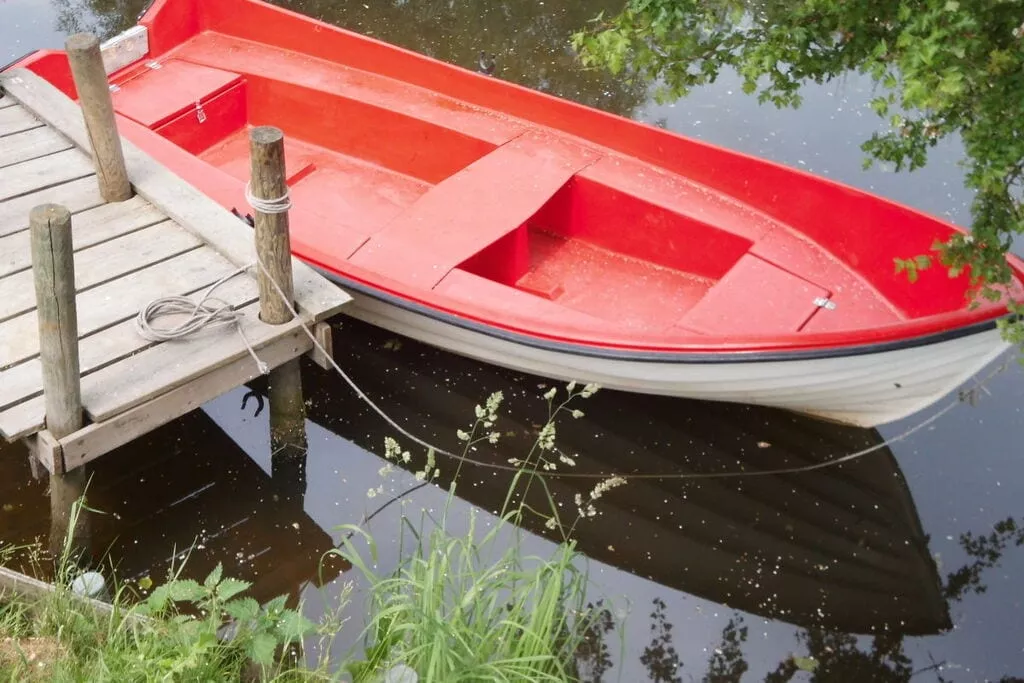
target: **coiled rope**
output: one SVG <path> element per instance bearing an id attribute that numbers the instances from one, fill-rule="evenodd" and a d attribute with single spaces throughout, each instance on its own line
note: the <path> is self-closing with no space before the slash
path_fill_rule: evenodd
<path id="1" fill-rule="evenodd" d="M 262 374 L 268 374 L 269 367 L 260 359 L 243 331 L 242 325 L 243 315 L 226 301 L 212 296 L 216 289 L 232 278 L 245 272 L 255 264 L 251 264 L 235 270 L 213 284 L 197 302 L 183 296 L 175 296 L 156 298 L 139 311 L 135 321 L 136 327 L 140 335 L 147 340 L 158 342 L 181 339 L 205 329 L 234 326 L 251 356 Z M 155 326 L 153 322 L 157 317 L 183 314 L 187 319 L 175 326 L 162 328 Z"/>

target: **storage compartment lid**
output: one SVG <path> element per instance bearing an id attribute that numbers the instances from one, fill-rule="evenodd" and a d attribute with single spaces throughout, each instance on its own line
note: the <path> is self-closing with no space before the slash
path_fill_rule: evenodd
<path id="1" fill-rule="evenodd" d="M 232 85 L 241 81 L 240 74 L 172 59 L 165 62 L 154 62 L 117 84 L 117 88 L 112 94 L 115 109 L 120 113 L 152 129 L 183 113 L 186 109 L 195 108 L 196 102 L 204 102 L 224 91 Z"/>

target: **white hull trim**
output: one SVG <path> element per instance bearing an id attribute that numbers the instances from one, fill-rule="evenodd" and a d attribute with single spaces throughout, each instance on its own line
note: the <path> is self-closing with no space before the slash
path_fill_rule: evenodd
<path id="1" fill-rule="evenodd" d="M 353 300 L 342 312 L 365 322 L 454 353 L 499 366 L 562 381 L 594 382 L 605 388 L 633 392 L 777 407 L 859 427 L 874 427 L 912 415 L 936 403 L 1011 348 L 995 328 L 926 345 L 855 355 L 808 359 L 702 363 L 643 361 L 590 356 L 519 343 L 431 317 L 346 288 Z"/>

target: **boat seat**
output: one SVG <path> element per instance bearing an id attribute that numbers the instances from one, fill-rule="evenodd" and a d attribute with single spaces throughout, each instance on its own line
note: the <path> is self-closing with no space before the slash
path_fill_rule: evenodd
<path id="1" fill-rule="evenodd" d="M 436 185 L 365 242 L 348 259 L 353 265 L 377 272 L 387 272 L 406 285 L 431 290 L 454 268 L 526 223 L 579 171 L 600 158 L 599 154 L 564 139 L 537 131 L 529 131 L 505 144 Z"/>
<path id="2" fill-rule="evenodd" d="M 822 307 L 814 301 L 829 298 L 830 292 L 748 252 L 677 322 L 677 327 L 704 334 L 757 335 L 798 331 Z"/>

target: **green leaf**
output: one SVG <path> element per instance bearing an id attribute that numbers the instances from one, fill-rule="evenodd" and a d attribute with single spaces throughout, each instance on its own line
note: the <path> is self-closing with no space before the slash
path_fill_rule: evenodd
<path id="1" fill-rule="evenodd" d="M 251 586 L 250 582 L 245 581 L 229 577 L 224 579 L 217 585 L 216 594 L 219 599 L 226 601 L 245 591 Z"/>
<path id="2" fill-rule="evenodd" d="M 228 616 L 240 622 L 248 622 L 256 619 L 260 611 L 259 603 L 253 597 L 247 597 L 234 600 L 225 605 L 224 609 Z"/>
<path id="3" fill-rule="evenodd" d="M 164 611 L 170 601 L 170 590 L 169 586 L 165 584 L 157 587 L 144 601 L 140 603 L 138 609 L 144 614 L 149 615 L 158 614 Z"/>
<path id="4" fill-rule="evenodd" d="M 806 657 L 793 657 L 793 662 L 797 667 L 799 669 L 808 672 L 815 672 L 819 665 L 818 661 L 812 658 Z"/>
<path id="5" fill-rule="evenodd" d="M 282 594 L 265 603 L 263 607 L 266 612 L 270 614 L 273 614 L 281 612 L 286 609 L 287 595 Z"/>
<path id="6" fill-rule="evenodd" d="M 190 579 L 172 581 L 166 585 L 170 599 L 175 601 L 196 602 L 200 601 L 208 594 L 205 588 L 195 581 Z"/>
<path id="7" fill-rule="evenodd" d="M 221 580 L 223 568 L 221 563 L 218 563 L 206 578 L 204 582 L 205 587 L 212 590 Z"/>
<path id="8" fill-rule="evenodd" d="M 293 610 L 287 610 L 281 615 L 278 625 L 279 634 L 284 642 L 291 642 L 299 640 L 304 636 L 315 630 L 316 625 L 297 611 Z"/>
<path id="9" fill-rule="evenodd" d="M 265 633 L 256 633 L 248 644 L 247 653 L 254 662 L 266 666 L 272 665 L 277 644 L 276 640 L 272 635 Z"/>

